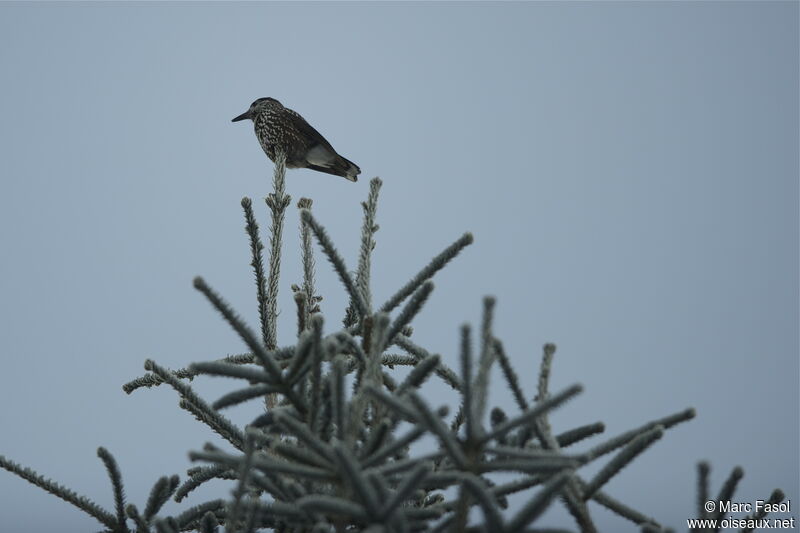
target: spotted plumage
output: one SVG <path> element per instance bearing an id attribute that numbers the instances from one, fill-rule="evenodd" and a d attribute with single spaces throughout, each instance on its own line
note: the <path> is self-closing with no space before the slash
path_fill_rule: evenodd
<path id="1" fill-rule="evenodd" d="M 285 107 L 276 99 L 267 97 L 255 100 L 246 112 L 232 119 L 233 122 L 248 119 L 253 121 L 256 135 L 266 155 L 274 162 L 278 151 L 282 151 L 286 157 L 286 167 L 291 168 L 306 168 L 343 177 L 351 181 L 356 181 L 360 170 L 358 166 L 338 154 L 324 137 L 296 112 Z"/>

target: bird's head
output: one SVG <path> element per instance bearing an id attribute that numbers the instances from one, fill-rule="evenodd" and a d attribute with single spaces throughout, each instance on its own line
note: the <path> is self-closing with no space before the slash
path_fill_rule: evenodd
<path id="1" fill-rule="evenodd" d="M 247 119 L 253 120 L 261 111 L 270 107 L 281 106 L 280 102 L 273 98 L 267 97 L 263 98 L 259 98 L 252 103 L 247 111 L 232 119 L 232 122 L 235 122 Z"/>

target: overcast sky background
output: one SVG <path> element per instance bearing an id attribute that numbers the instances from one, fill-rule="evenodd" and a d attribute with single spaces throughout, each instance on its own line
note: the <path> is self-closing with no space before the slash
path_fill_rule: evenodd
<path id="1" fill-rule="evenodd" d="M 110 485 L 95 448 L 105 445 L 118 459 L 130 501 L 142 506 L 152 485 L 161 474 L 186 473 L 187 451 L 219 439 L 177 406 L 177 394 L 164 387 L 124 395 L 120 385 L 141 374 L 146 357 L 172 368 L 245 351 L 243 344 L 190 283 L 202 274 L 253 325 L 258 321 L 240 198 L 252 196 L 263 229 L 270 219 L 262 198 L 270 192 L 272 168 L 254 138 L 251 123 L 229 123 L 257 97 L 273 96 L 305 117 L 363 171 L 359 183 L 302 169 L 288 172 L 287 191 L 295 201 L 306 195 L 352 269 L 356 267 L 362 207 L 371 176 L 383 178 L 373 265 L 374 297 L 379 304 L 462 232 L 473 231 L 476 242 L 435 278 L 436 290 L 415 323 L 414 339 L 457 369 L 458 328 L 465 320 L 479 325 L 482 296 L 497 295 L 496 329 L 532 397 L 542 343 L 557 342 L 552 391 L 580 381 L 586 392 L 551 416 L 557 431 L 604 420 L 608 437 L 693 405 L 698 418 L 675 428 L 606 487 L 608 493 L 680 531 L 695 514 L 695 465 L 700 458 L 712 461 L 712 494 L 737 464 L 746 470 L 735 501 L 753 502 L 780 486 L 798 508 L 798 50 L 798 2 L 467 4 L 12 4 L 0 4 L 0 358 L 0 453 L 112 508 Z M 95 520 L 8 472 L 0 472 L 4 532 L 83 532 L 101 529 Z M 300 281 L 297 210 L 287 211 L 280 302 L 279 341 L 292 342 L 295 330 L 290 284 Z M 340 324 L 346 295 L 323 256 L 316 256 L 327 333 Z M 633 526 L 592 503 L 590 510 L 603 531 L 636 531 Z M 212 401 L 236 385 L 232 381 L 197 379 L 192 383 Z M 226 494 L 231 485 L 219 483 L 198 492 L 189 505 Z M 515 409 L 497 371 L 492 403 Z M 574 527 L 557 505 L 539 525 Z M 437 383 L 424 391 L 436 404 L 456 401 Z M 243 424 L 259 413 L 258 403 L 231 412 Z"/>

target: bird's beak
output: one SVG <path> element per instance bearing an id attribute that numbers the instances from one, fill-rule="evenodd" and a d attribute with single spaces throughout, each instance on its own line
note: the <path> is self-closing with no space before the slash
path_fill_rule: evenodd
<path id="1" fill-rule="evenodd" d="M 251 118 L 250 117 L 250 112 L 249 110 L 244 113 L 232 119 L 232 122 L 235 122 L 247 119 Z"/>

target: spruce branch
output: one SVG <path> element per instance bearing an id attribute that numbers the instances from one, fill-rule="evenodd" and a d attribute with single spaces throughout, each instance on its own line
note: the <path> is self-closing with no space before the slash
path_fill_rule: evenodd
<path id="1" fill-rule="evenodd" d="M 284 441 L 274 443 L 269 449 L 277 455 L 291 461 L 305 465 L 323 469 L 327 468 L 331 468 L 330 462 L 318 454 L 307 448 L 298 446 L 296 442 L 288 442 Z"/>
<path id="2" fill-rule="evenodd" d="M 103 462 L 109 475 L 111 481 L 117 515 L 117 524 L 113 531 L 120 533 L 127 533 L 128 529 L 126 525 L 125 502 L 124 487 L 123 489 L 122 477 L 115 459 L 112 454 L 102 447 L 98 447 L 97 454 Z"/>
<path id="3" fill-rule="evenodd" d="M 490 416 L 490 425 L 492 429 L 494 429 L 501 424 L 507 421 L 508 418 L 504 411 L 498 407 L 492 409 Z M 505 435 L 501 435 L 496 439 L 500 445 L 505 445 L 508 440 Z"/>
<path id="4" fill-rule="evenodd" d="M 255 522 L 258 527 L 284 528 L 286 531 L 286 523 L 292 523 L 299 527 L 307 526 L 312 523 L 308 514 L 294 503 L 275 501 L 267 503 L 253 499 L 243 502 L 243 511 L 249 514 L 254 514 L 261 517 L 260 521 Z"/>
<path id="5" fill-rule="evenodd" d="M 379 311 L 389 313 L 411 294 L 420 286 L 459 254 L 462 249 L 473 243 L 474 239 L 471 233 L 466 233 L 447 248 L 435 257 L 424 267 L 407 283 L 382 305 Z"/>
<path id="6" fill-rule="evenodd" d="M 267 315 L 268 320 L 267 337 L 264 343 L 268 350 L 274 350 L 277 345 L 277 302 L 280 271 L 283 224 L 285 216 L 285 211 L 291 201 L 291 197 L 285 194 L 285 173 L 286 155 L 278 150 L 275 155 L 275 165 L 273 179 L 273 192 L 264 199 L 271 212 L 269 274 L 267 285 Z"/>
<path id="7" fill-rule="evenodd" d="M 297 332 L 298 336 L 301 335 L 306 328 L 307 323 L 308 313 L 306 308 L 307 300 L 305 292 L 299 290 L 295 292 L 293 297 L 296 305 L 297 315 L 297 325 L 298 327 Z"/>
<path id="8" fill-rule="evenodd" d="M 361 242 L 358 265 L 355 279 L 355 283 L 362 296 L 367 308 L 367 313 L 371 312 L 372 301 L 370 285 L 371 263 L 371 253 L 375 246 L 374 234 L 379 228 L 375 222 L 378 196 L 382 181 L 377 177 L 370 180 L 370 190 L 367 201 L 362 203 L 364 215 L 361 236 Z M 349 327 L 357 323 L 357 311 L 352 300 L 345 313 L 344 326 Z"/>
<path id="9" fill-rule="evenodd" d="M 217 465 L 213 466 L 196 468 L 191 470 L 192 474 L 190 474 L 180 487 L 177 488 L 173 498 L 175 502 L 181 502 L 190 493 L 204 483 L 213 479 L 237 479 L 237 474 L 225 465 Z"/>
<path id="10" fill-rule="evenodd" d="M 382 353 L 386 345 L 389 327 L 389 317 L 384 313 L 378 313 L 377 315 L 365 317 L 364 322 L 364 341 L 366 353 L 363 352 L 364 362 L 357 375 L 354 385 L 354 395 L 351 407 L 352 419 L 346 438 L 349 443 L 353 443 L 362 431 L 366 419 L 369 414 L 372 420 L 379 423 L 383 416 L 381 406 L 376 403 L 371 404 L 372 412 L 365 391 L 365 387 L 374 387 L 380 390 L 380 385 L 386 382 L 387 375 L 382 372 Z"/>
<path id="11" fill-rule="evenodd" d="M 253 332 L 236 313 L 211 287 L 207 285 L 204 279 L 198 276 L 194 280 L 194 287 L 206 297 L 232 327 L 252 351 L 254 356 L 260 361 L 275 382 L 281 382 L 281 372 L 279 367 L 272 357 L 264 347 L 258 340 Z"/>
<path id="12" fill-rule="evenodd" d="M 299 335 L 292 359 L 286 372 L 286 380 L 290 386 L 294 384 L 304 376 L 306 370 L 310 365 L 311 358 L 308 356 L 315 347 L 314 346 L 316 335 L 313 331 L 306 330 Z"/>
<path id="13" fill-rule="evenodd" d="M 312 432 L 316 431 L 319 418 L 322 388 L 321 384 L 322 374 L 323 349 L 322 344 L 322 328 L 323 320 L 321 316 L 317 315 L 311 321 L 312 335 L 311 354 L 312 358 L 311 369 L 311 396 L 310 409 L 308 413 L 308 424 Z"/>
<path id="14" fill-rule="evenodd" d="M 479 504 L 483 512 L 485 519 L 485 525 L 489 531 L 494 531 L 501 532 L 505 530 L 503 519 L 499 511 L 497 501 L 485 485 L 485 481 L 477 476 L 465 474 L 462 481 L 463 486 Z"/>
<path id="15" fill-rule="evenodd" d="M 547 398 L 549 393 L 549 380 L 551 372 L 552 362 L 556 349 L 556 345 L 551 343 L 546 343 L 543 348 L 543 355 L 541 361 L 538 382 L 538 390 L 536 398 L 537 401 L 541 401 Z"/>
<path id="16" fill-rule="evenodd" d="M 145 387 L 149 388 L 154 386 L 158 386 L 165 383 L 161 378 L 152 373 L 148 373 L 123 385 L 123 389 L 126 394 L 130 394 L 139 388 Z M 228 356 L 224 358 L 215 361 L 239 365 L 248 364 L 254 362 L 254 356 L 249 353 Z M 171 371 L 176 378 L 192 380 L 198 373 L 187 368 L 183 368 Z"/>
<path id="17" fill-rule="evenodd" d="M 462 405 L 456 420 L 451 428 L 454 432 L 457 431 L 462 421 L 466 423 L 466 439 L 471 442 L 477 438 L 477 432 L 475 426 L 476 421 L 474 416 L 473 403 L 474 398 L 472 393 L 473 385 L 473 370 L 471 338 L 470 337 L 471 330 L 468 324 L 461 325 L 461 338 L 460 349 L 462 393 Z"/>
<path id="18" fill-rule="evenodd" d="M 489 433 L 483 436 L 479 442 L 481 445 L 521 425 L 531 423 L 538 417 L 557 407 L 582 391 L 583 387 L 579 383 L 571 386 L 559 393 L 539 403 L 534 407 L 520 415 L 497 426 Z"/>
<path id="19" fill-rule="evenodd" d="M 406 475 L 398 485 L 396 489 L 389 499 L 385 501 L 378 514 L 379 520 L 383 520 L 387 517 L 406 500 L 408 500 L 412 493 L 424 480 L 431 471 L 431 464 L 419 463 Z"/>
<path id="20" fill-rule="evenodd" d="M 179 528 L 173 519 L 167 518 L 165 519 L 155 519 L 154 523 L 157 533 L 179 533 Z"/>
<path id="21" fill-rule="evenodd" d="M 369 469 L 368 473 L 390 477 L 403 474 L 420 463 L 431 462 L 435 464 L 448 454 L 445 450 L 431 453 L 425 454 L 412 458 L 397 459 Z M 434 483 L 434 477 L 439 478 L 447 474 L 431 474 L 428 481 Z M 429 486 L 427 481 L 424 485 Z M 452 482 L 444 484 L 452 484 Z"/>
<path id="22" fill-rule="evenodd" d="M 441 357 L 437 354 L 435 354 L 419 360 L 410 357 L 407 363 L 405 358 L 401 360 L 393 359 L 389 359 L 390 356 L 384 356 L 383 364 L 409 364 L 414 365 L 414 367 L 396 389 L 395 394 L 400 395 L 409 390 L 419 389 L 432 373 L 436 371 L 441 361 Z"/>
<path id="23" fill-rule="evenodd" d="M 478 473 L 505 472 L 519 472 L 527 474 L 548 474 L 568 468 L 577 468 L 582 462 L 580 459 L 561 455 L 557 455 L 552 457 L 523 457 L 515 459 L 498 459 L 481 463 L 473 470 Z"/>
<path id="24" fill-rule="evenodd" d="M 413 295 L 411 299 L 391 325 L 387 337 L 387 344 L 392 343 L 393 339 L 410 323 L 423 306 L 433 289 L 433 283 L 429 281 L 425 281 Z"/>
<path id="25" fill-rule="evenodd" d="M 372 385 L 366 385 L 363 390 L 388 407 L 394 417 L 400 418 L 401 417 L 409 421 L 414 422 L 418 420 L 417 412 L 412 408 L 408 404 L 404 399 L 397 398 L 393 395 L 389 395 L 379 388 Z"/>
<path id="26" fill-rule="evenodd" d="M 42 476 L 31 469 L 20 465 L 8 459 L 4 456 L 0 454 L 0 467 L 18 476 L 36 486 L 69 503 L 93 517 L 110 529 L 114 528 L 118 522 L 115 516 L 99 506 L 87 497 L 78 494 L 70 489 L 65 487 Z"/>
<path id="27" fill-rule="evenodd" d="M 239 379 L 244 379 L 248 381 L 252 384 L 273 384 L 274 381 L 271 375 L 260 369 L 231 364 L 215 361 L 209 362 L 200 362 L 191 364 L 189 368 L 198 374 L 203 374 L 221 376 Z"/>
<path id="28" fill-rule="evenodd" d="M 542 484 L 547 478 L 540 475 L 534 475 L 532 476 L 526 476 L 507 483 L 495 486 L 491 488 L 492 495 L 498 498 L 517 493 Z"/>
<path id="29" fill-rule="evenodd" d="M 359 315 L 364 318 L 368 313 L 368 308 L 348 271 L 343 259 L 341 257 L 327 234 L 326 230 L 316 221 L 309 210 L 305 209 L 301 211 L 301 219 L 308 224 L 338 275 L 345 287 Z"/>
<path id="30" fill-rule="evenodd" d="M 203 516 L 200 522 L 200 527 L 199 529 L 200 533 L 218 533 L 218 526 L 219 524 L 213 512 L 207 511 Z"/>
<path id="31" fill-rule="evenodd" d="M 271 385 L 257 385 L 234 391 L 223 396 L 214 402 L 211 406 L 214 410 L 219 410 L 233 406 L 255 398 L 263 397 L 268 394 L 279 393 L 281 389 Z"/>
<path id="32" fill-rule="evenodd" d="M 336 427 L 336 438 L 343 441 L 347 432 L 347 425 L 348 417 L 346 411 L 348 403 L 345 396 L 345 372 L 343 358 L 337 356 L 333 363 L 331 375 L 332 397 L 332 411 L 334 424 Z"/>
<path id="33" fill-rule="evenodd" d="M 744 518 L 747 523 L 755 523 L 767 516 L 768 513 L 766 505 Z M 785 495 L 781 489 L 775 489 L 771 494 L 769 499 L 765 503 L 771 506 L 781 503 L 785 499 Z M 750 533 L 755 529 L 752 527 L 744 527 L 740 533 Z"/>
<path id="34" fill-rule="evenodd" d="M 146 523 L 150 522 L 156 514 L 170 498 L 177 488 L 179 483 L 179 478 L 176 474 L 172 476 L 163 476 L 158 479 L 152 488 L 142 517 Z"/>
<path id="35" fill-rule="evenodd" d="M 260 456 L 253 459 L 253 468 L 265 475 L 270 476 L 273 482 L 278 481 L 277 474 L 285 474 L 294 476 L 302 480 L 330 482 L 334 481 L 334 476 L 330 470 L 300 465 L 284 460 L 278 460 Z M 221 465 L 226 465 L 230 468 L 238 470 L 243 458 L 217 451 L 191 451 L 188 458 L 193 461 L 205 461 Z"/>
<path id="36" fill-rule="evenodd" d="M 209 406 L 201 407 L 194 404 L 186 398 L 181 398 L 178 404 L 180 408 L 188 412 L 194 416 L 196 420 L 208 426 L 216 433 L 240 450 L 241 444 L 238 439 L 238 435 L 230 432 L 228 428 L 220 424 L 219 419 L 222 415 L 210 409 Z"/>
<path id="37" fill-rule="evenodd" d="M 252 465 L 255 448 L 254 443 L 254 436 L 252 432 L 248 432 L 245 436 L 244 447 L 244 456 L 238 474 L 238 483 L 233 495 L 233 500 L 228 506 L 228 516 L 226 522 L 226 531 L 234 532 L 237 527 L 242 504 L 242 499 L 245 495 L 248 489 L 252 472 Z"/>
<path id="38" fill-rule="evenodd" d="M 295 503 L 305 512 L 318 513 L 338 518 L 344 518 L 351 522 L 367 522 L 369 518 L 363 506 L 346 499 L 338 497 L 326 495 L 309 495 L 298 499 Z"/>
<path id="39" fill-rule="evenodd" d="M 280 367 L 273 356 L 278 354 L 281 350 L 268 351 L 259 342 L 254 333 L 218 294 L 210 288 L 202 278 L 198 276 L 194 280 L 194 286 L 207 298 L 239 335 L 252 351 L 256 359 L 270 376 L 274 383 L 281 385 L 283 393 L 292 404 L 301 412 L 305 412 L 306 408 L 305 404 L 283 380 Z"/>
<path id="40" fill-rule="evenodd" d="M 716 501 L 719 502 L 732 500 L 737 486 L 744 474 L 743 470 L 740 466 L 736 466 L 724 483 L 719 492 Z M 717 521 L 721 521 L 725 517 L 725 512 L 720 504 L 714 517 Z"/>
<path id="41" fill-rule="evenodd" d="M 549 394 L 549 381 L 551 370 L 553 356 L 556 350 L 556 346 L 551 343 L 546 343 L 543 347 L 543 352 L 540 365 L 540 370 L 537 385 L 537 394 L 533 401 L 540 402 L 546 399 Z M 534 432 L 543 445 L 553 448 L 558 446 L 552 435 L 552 431 L 549 422 L 548 417 L 544 416 L 539 419 L 536 424 L 522 431 L 518 438 L 520 442 L 524 444 L 531 436 L 531 429 Z"/>
<path id="42" fill-rule="evenodd" d="M 150 529 L 148 524 L 142 517 L 137 508 L 135 504 L 128 504 L 125 509 L 127 516 L 133 520 L 137 528 L 135 533 L 150 533 Z"/>
<path id="43" fill-rule="evenodd" d="M 365 477 L 363 472 L 348 449 L 340 443 L 334 443 L 333 450 L 343 479 L 347 480 L 351 488 L 360 501 L 370 519 L 380 519 L 379 513 L 380 509 L 379 504 Z"/>
<path id="44" fill-rule="evenodd" d="M 490 370 L 495 358 L 492 331 L 494 312 L 494 307 L 497 300 L 493 297 L 485 297 L 483 302 L 484 306 L 483 311 L 483 317 L 481 331 L 481 349 L 477 374 L 475 378 L 474 389 L 475 400 L 472 405 L 473 412 L 472 416 L 475 423 L 474 428 L 482 428 L 482 420 L 485 414 L 487 401 Z"/>
<path id="45" fill-rule="evenodd" d="M 496 455 L 498 459 L 517 458 L 536 461 L 539 460 L 546 460 L 561 459 L 568 460 L 569 466 L 575 467 L 584 462 L 583 457 L 579 455 L 571 456 L 563 454 L 560 450 L 554 450 L 530 448 L 521 448 L 514 446 L 508 446 L 500 444 L 493 446 L 486 446 L 483 450 L 488 454 Z"/>
<path id="46" fill-rule="evenodd" d="M 412 443 L 425 434 L 426 430 L 421 426 L 417 426 L 409 431 L 406 435 L 390 442 L 381 448 L 372 453 L 368 453 L 363 462 L 364 467 L 372 467 L 378 465 L 379 463 L 396 454 L 401 450 L 406 448 Z"/>
<path id="47" fill-rule="evenodd" d="M 389 418 L 385 418 L 365 431 L 366 435 L 361 436 L 364 443 L 358 454 L 363 465 L 365 463 L 364 459 L 375 453 L 378 448 L 391 439 L 390 433 L 393 425 Z"/>
<path id="48" fill-rule="evenodd" d="M 634 439 L 624 448 L 606 465 L 597 474 L 583 489 L 583 494 L 584 500 L 590 499 L 596 491 L 606 483 L 632 460 L 656 441 L 663 436 L 664 430 L 660 425 L 640 435 Z"/>
<path id="49" fill-rule="evenodd" d="M 387 366 L 392 370 L 396 365 L 403 366 L 417 366 L 420 362 L 415 358 L 411 356 L 398 354 L 385 354 L 382 356 L 381 363 L 383 366 Z"/>
<path id="50" fill-rule="evenodd" d="M 305 297 L 303 324 L 309 324 L 311 315 L 318 311 L 317 300 L 315 292 L 315 262 L 312 245 L 311 231 L 308 225 L 301 217 L 301 241 L 303 273 L 303 280 L 302 291 Z M 310 210 L 313 204 L 312 198 L 301 198 L 296 206 L 301 210 Z"/>
<path id="51" fill-rule="evenodd" d="M 308 449 L 313 451 L 321 457 L 330 462 L 334 461 L 334 455 L 330 445 L 320 440 L 318 436 L 314 434 L 309 426 L 301 422 L 290 415 L 281 411 L 276 411 L 274 414 L 276 421 L 288 431 L 296 436 Z"/>
<path id="52" fill-rule="evenodd" d="M 253 507 L 248 507 L 245 512 L 246 512 L 246 516 L 243 528 L 244 533 L 256 533 L 256 524 L 260 522 L 261 516 L 260 509 Z M 255 495 L 247 499 L 256 499 Z"/>
<path id="53" fill-rule="evenodd" d="M 277 500 L 288 500 L 292 498 L 285 485 L 281 480 L 281 475 L 273 473 L 271 478 L 259 472 L 253 472 L 251 475 L 253 485 L 259 489 L 262 493 L 265 492 Z M 247 507 L 247 501 L 242 503 Z"/>
<path id="54" fill-rule="evenodd" d="M 216 499 L 192 507 L 183 512 L 174 519 L 180 531 L 184 531 L 191 528 L 189 526 L 196 524 L 199 526 L 199 521 L 204 519 L 205 516 L 210 513 L 217 519 L 226 520 L 225 511 L 226 502 L 221 499 Z"/>
<path id="55" fill-rule="evenodd" d="M 497 358 L 507 382 L 520 409 L 524 411 L 528 409 L 528 403 L 521 389 L 517 375 L 512 367 L 504 349 L 502 342 L 498 339 L 493 339 L 494 352 Z"/>
<path id="56" fill-rule="evenodd" d="M 593 501 L 605 507 L 619 516 L 628 520 L 638 525 L 651 524 L 660 527 L 655 520 L 613 498 L 601 490 L 597 490 L 592 496 Z M 585 491 L 586 484 L 580 480 L 577 481 L 582 491 Z"/>
<path id="57" fill-rule="evenodd" d="M 700 461 L 697 465 L 697 510 L 696 510 L 698 518 L 707 518 L 709 512 L 705 510 L 705 505 L 709 498 L 709 480 L 710 466 L 708 462 L 704 461 Z"/>
<path id="58" fill-rule="evenodd" d="M 692 419 L 695 415 L 695 411 L 692 407 L 669 416 L 649 422 L 635 429 L 625 432 L 620 435 L 590 449 L 586 454 L 592 459 L 597 458 L 618 448 L 626 445 L 638 436 L 651 430 L 658 426 L 668 429 L 675 425 Z"/>
<path id="59" fill-rule="evenodd" d="M 442 447 L 456 466 L 463 470 L 467 469 L 468 460 L 463 452 L 460 444 L 454 434 L 449 431 L 439 418 L 430 409 L 422 398 L 416 392 L 411 391 L 408 396 L 416 411 L 418 421 L 426 427 L 432 433 L 437 436 Z"/>
<path id="60" fill-rule="evenodd" d="M 259 227 L 255 218 L 252 206 L 252 200 L 247 197 L 243 197 L 241 203 L 245 217 L 246 224 L 245 228 L 250 240 L 251 262 L 255 277 L 258 309 L 263 343 L 267 344 L 270 337 L 270 330 L 271 326 L 270 322 L 268 298 L 266 289 L 267 283 L 264 267 L 262 252 L 264 246 L 261 241 L 259 233 Z"/>
<path id="61" fill-rule="evenodd" d="M 168 370 L 159 366 L 153 361 L 148 359 L 145 363 L 145 369 L 153 372 L 170 385 L 179 393 L 182 398 L 181 407 L 190 411 L 200 420 L 204 422 L 239 450 L 243 447 L 243 436 L 241 430 L 225 417 L 210 406 L 186 384 L 178 379 Z"/>
<path id="62" fill-rule="evenodd" d="M 563 471 L 554 475 L 545 483 L 536 496 L 527 503 L 506 526 L 505 531 L 510 532 L 522 531 L 525 527 L 537 518 L 549 505 L 553 498 L 557 496 L 570 478 L 571 478 L 572 472 L 569 468 Z"/>
<path id="63" fill-rule="evenodd" d="M 564 432 L 556 436 L 555 438 L 559 448 L 564 448 L 599 433 L 602 433 L 605 429 L 605 425 L 601 422 L 581 426 Z"/>
<path id="64" fill-rule="evenodd" d="M 427 358 L 431 355 L 428 351 L 414 343 L 404 335 L 398 334 L 394 339 L 394 343 L 405 350 L 419 361 Z M 454 371 L 442 363 L 437 366 L 435 373 L 453 389 L 460 392 L 462 388 L 462 383 Z"/>
<path id="65" fill-rule="evenodd" d="M 384 313 L 377 313 L 371 320 L 372 326 L 369 338 L 369 347 L 366 359 L 365 372 L 364 380 L 366 384 L 378 384 L 382 381 L 381 372 L 382 353 L 387 345 L 389 337 L 392 333 L 389 316 Z"/>

